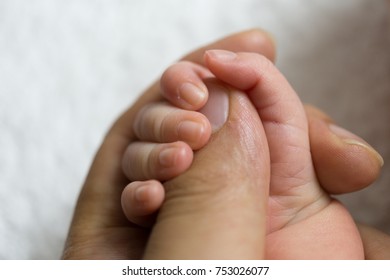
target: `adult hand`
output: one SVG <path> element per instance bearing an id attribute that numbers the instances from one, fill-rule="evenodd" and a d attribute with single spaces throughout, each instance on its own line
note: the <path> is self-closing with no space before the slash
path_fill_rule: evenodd
<path id="1" fill-rule="evenodd" d="M 120 198 L 123 187 L 129 183 L 121 171 L 121 161 L 123 153 L 129 143 L 135 140 L 132 130 L 134 118 L 139 109 L 146 104 L 160 99 L 158 82 L 149 88 L 134 105 L 119 118 L 108 133 L 95 158 L 78 200 L 63 257 L 69 259 L 139 259 L 145 254 L 145 245 L 149 237 L 149 231 L 129 223 L 122 213 Z M 338 130 L 330 131 L 328 118 L 313 108 L 307 108 L 310 125 L 310 134 L 312 151 L 316 170 L 323 170 L 317 174 L 321 183 L 330 193 L 338 193 L 349 192 L 364 187 L 376 178 L 380 169 L 380 162 L 375 152 L 367 146 L 358 144 L 352 141 Z M 258 52 L 273 60 L 275 53 L 273 43 L 264 32 L 257 30 L 252 30 L 233 35 L 198 50 L 183 58 L 201 64 L 203 54 L 206 49 L 224 49 L 233 51 Z M 359 173 L 355 174 L 348 172 L 340 173 L 340 169 L 344 171 L 351 165 L 358 166 Z M 149 257 L 155 257 L 159 253 L 168 254 L 165 250 L 154 255 L 149 253 Z"/>
<path id="2" fill-rule="evenodd" d="M 63 258 L 68 259 L 137 259 L 142 258 L 149 235 L 149 230 L 134 225 L 128 222 L 122 211 L 120 199 L 123 188 L 129 183 L 122 172 L 121 165 L 122 156 L 129 143 L 135 140 L 132 128 L 134 118 L 139 109 L 146 104 L 160 99 L 159 84 L 156 82 L 138 99 L 136 103 L 119 118 L 110 129 L 96 155 L 79 197 L 63 254 Z M 224 49 L 234 51 L 256 52 L 264 55 L 273 60 L 275 55 L 273 42 L 265 32 L 258 30 L 249 30 L 225 38 L 200 49 L 183 58 L 187 60 L 202 64 L 203 52 L 208 49 Z"/>

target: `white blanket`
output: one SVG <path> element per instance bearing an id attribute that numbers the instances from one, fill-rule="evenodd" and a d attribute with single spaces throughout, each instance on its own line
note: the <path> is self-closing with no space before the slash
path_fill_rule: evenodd
<path id="1" fill-rule="evenodd" d="M 387 0 L 306 1 L 302 0 L 192 0 L 188 1 L 170 0 L 161 1 L 129 0 L 92 1 L 82 0 L 1 0 L 0 8 L 0 259 L 56 259 L 60 257 L 77 196 L 94 154 L 111 123 L 170 63 L 188 51 L 227 34 L 249 28 L 261 27 L 273 33 L 278 44 L 278 65 L 305 101 L 315 104 L 331 114 L 340 124 L 358 133 L 389 159 L 390 71 L 389 12 Z M 390 231 L 390 190 L 386 188 L 390 181 L 390 165 L 385 165 L 383 174 L 375 188 L 356 194 L 345 200 L 357 218 Z"/>

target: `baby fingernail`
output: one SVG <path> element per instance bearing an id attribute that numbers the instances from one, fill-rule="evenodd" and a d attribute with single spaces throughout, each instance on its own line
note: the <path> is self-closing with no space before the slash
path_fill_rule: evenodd
<path id="1" fill-rule="evenodd" d="M 382 166 L 384 165 L 384 161 L 382 156 L 370 145 L 364 140 L 358 136 L 345 129 L 333 124 L 330 124 L 329 127 L 332 132 L 342 139 L 345 143 L 353 145 L 358 145 L 363 147 L 370 151 L 372 155 L 374 155 L 377 159 L 381 167 Z"/>
<path id="2" fill-rule="evenodd" d="M 193 121 L 186 120 L 179 123 L 177 130 L 178 132 L 179 139 L 183 141 L 193 143 L 197 143 L 205 131 L 205 127 L 200 123 Z"/>
<path id="3" fill-rule="evenodd" d="M 229 102 L 228 89 L 222 86 L 223 85 L 218 85 L 214 83 L 208 83 L 209 98 L 207 102 L 203 108 L 199 112 L 205 115 L 209 119 L 213 132 L 219 130 L 225 123 L 228 117 L 229 111 Z"/>
<path id="4" fill-rule="evenodd" d="M 201 105 L 205 102 L 207 95 L 207 93 L 199 87 L 191 83 L 185 83 L 179 88 L 178 97 L 182 99 L 187 103 L 193 106 L 197 107 Z"/>
<path id="5" fill-rule="evenodd" d="M 179 148 L 170 147 L 162 150 L 159 154 L 159 162 L 161 166 L 166 167 L 171 167 L 175 165 L 176 154 L 181 152 Z"/>
<path id="6" fill-rule="evenodd" d="M 236 53 L 224 50 L 209 50 L 205 52 L 205 55 L 218 60 L 223 61 L 229 61 L 234 60 L 237 56 L 237 54 Z"/>
<path id="7" fill-rule="evenodd" d="M 135 200 L 139 202 L 143 202 L 147 200 L 148 200 L 148 196 L 147 191 L 148 193 L 148 187 L 146 185 L 142 184 L 140 186 L 135 189 L 135 193 L 134 194 Z"/>

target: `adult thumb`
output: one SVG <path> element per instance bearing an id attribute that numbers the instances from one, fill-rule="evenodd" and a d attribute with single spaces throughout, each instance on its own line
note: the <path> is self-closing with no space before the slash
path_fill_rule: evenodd
<path id="1" fill-rule="evenodd" d="M 270 179 L 270 167 L 268 146 L 263 127 L 260 119 L 253 105 L 244 93 L 233 90 L 229 87 L 215 80 L 207 80 L 206 84 L 209 90 L 210 98 L 203 111 L 212 124 L 214 132 L 208 144 L 195 154 L 193 164 L 187 172 L 164 184 L 166 191 L 166 199 L 160 211 L 155 225 L 152 231 L 144 257 L 155 259 L 259 259 L 264 258 L 266 218 L 266 212 L 268 201 L 268 191 Z"/>

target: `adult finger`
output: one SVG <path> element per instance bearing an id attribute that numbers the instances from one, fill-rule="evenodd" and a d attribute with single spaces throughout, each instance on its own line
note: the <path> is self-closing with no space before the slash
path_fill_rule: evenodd
<path id="1" fill-rule="evenodd" d="M 316 172 L 319 181 L 324 189 L 333 194 L 338 194 L 347 193 L 359 190 L 370 185 L 379 176 L 381 168 L 383 165 L 383 159 L 366 141 L 346 130 L 334 124 L 330 117 L 325 114 L 318 109 L 312 106 L 306 105 L 305 108 L 309 123 L 309 131 L 311 151 Z"/>
<path id="2" fill-rule="evenodd" d="M 365 256 L 366 260 L 390 260 L 390 236 L 387 234 L 371 227 L 364 225 L 358 224 L 358 228 L 360 232 L 362 239 L 364 248 Z"/>

